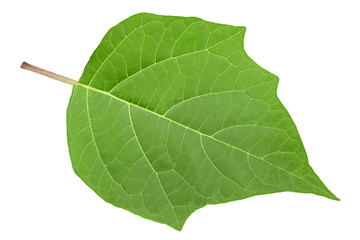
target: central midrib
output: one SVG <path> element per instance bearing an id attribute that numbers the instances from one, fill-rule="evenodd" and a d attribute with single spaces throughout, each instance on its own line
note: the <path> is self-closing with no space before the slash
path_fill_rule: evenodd
<path id="1" fill-rule="evenodd" d="M 324 193 L 328 196 L 330 194 L 319 187 L 308 181 L 292 173 L 281 167 L 270 162 L 265 159 L 255 155 L 240 148 L 229 144 L 211 136 L 189 127 L 173 120 L 163 115 L 161 115 L 148 109 L 132 103 L 118 97 L 102 90 L 94 88 L 90 86 L 82 84 L 79 84 L 78 86 L 100 93 L 115 99 L 122 102 L 126 104 L 137 108 L 155 115 L 170 122 L 203 136 L 207 137 L 215 141 L 225 145 L 232 148 L 236 149 L 248 155 L 258 159 L 278 169 L 307 183 L 316 188 Z"/>

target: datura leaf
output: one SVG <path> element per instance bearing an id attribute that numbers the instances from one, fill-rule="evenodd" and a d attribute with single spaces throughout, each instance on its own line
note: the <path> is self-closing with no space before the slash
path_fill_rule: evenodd
<path id="1" fill-rule="evenodd" d="M 166 16 L 143 13 L 130 17 L 109 30 L 91 57 L 79 81 L 83 86 L 74 85 L 67 113 L 67 129 L 69 149 L 73 168 L 77 175 L 105 201 L 148 219 L 166 224 L 180 231 L 191 213 L 208 204 L 218 204 L 264 194 L 287 191 L 316 194 L 332 199 L 338 199 L 325 186 L 309 165 L 305 150 L 293 121 L 276 95 L 278 77 L 257 65 L 244 51 L 244 40 L 245 28 L 208 22 L 198 18 Z"/>

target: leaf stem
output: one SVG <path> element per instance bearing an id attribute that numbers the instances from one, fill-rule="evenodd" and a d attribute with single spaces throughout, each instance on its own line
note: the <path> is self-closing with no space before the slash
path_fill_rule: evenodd
<path id="1" fill-rule="evenodd" d="M 23 69 L 25 69 L 39 74 L 56 80 L 72 85 L 76 85 L 83 86 L 83 84 L 77 82 L 77 81 L 63 76 L 52 72 L 35 66 L 30 64 L 26 62 L 23 62 L 20 67 Z"/>

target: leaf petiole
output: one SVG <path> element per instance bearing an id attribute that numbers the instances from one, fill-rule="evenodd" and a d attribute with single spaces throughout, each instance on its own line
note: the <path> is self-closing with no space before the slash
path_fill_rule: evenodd
<path id="1" fill-rule="evenodd" d="M 56 80 L 72 85 L 76 85 L 83 86 L 83 84 L 79 83 L 78 82 L 74 80 L 63 76 L 52 72 L 38 67 L 30 64 L 26 62 L 23 62 L 20 67 L 23 69 L 25 69 L 39 74 Z"/>

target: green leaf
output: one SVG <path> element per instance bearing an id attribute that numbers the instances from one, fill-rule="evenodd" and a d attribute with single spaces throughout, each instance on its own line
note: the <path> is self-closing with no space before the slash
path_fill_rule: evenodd
<path id="1" fill-rule="evenodd" d="M 324 185 L 309 165 L 305 150 L 293 121 L 276 95 L 278 77 L 258 66 L 244 51 L 244 40 L 245 28 L 207 22 L 199 18 L 164 16 L 142 13 L 130 17 L 109 30 L 91 57 L 80 80 L 83 86 L 74 86 L 67 114 L 68 142 L 73 168 L 77 175 L 105 201 L 148 219 L 164 223 L 180 231 L 191 213 L 208 204 L 224 203 L 257 195 L 286 191 L 312 193 L 332 199 L 338 199 Z"/>

